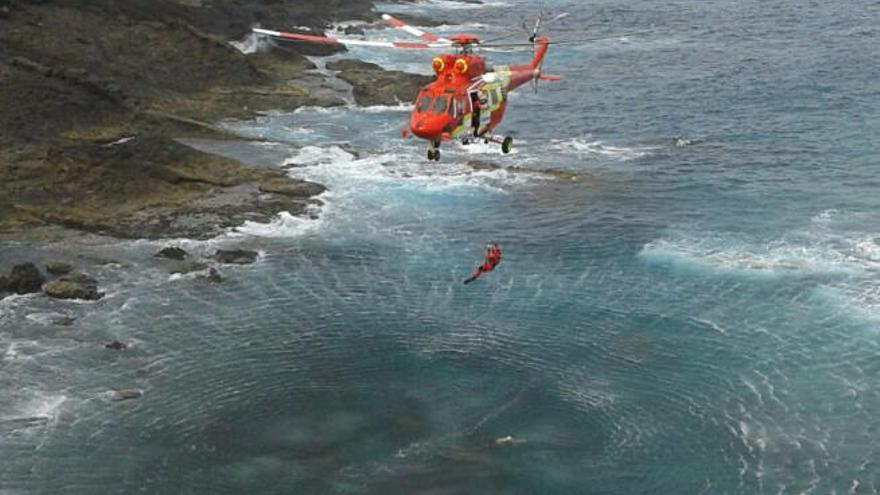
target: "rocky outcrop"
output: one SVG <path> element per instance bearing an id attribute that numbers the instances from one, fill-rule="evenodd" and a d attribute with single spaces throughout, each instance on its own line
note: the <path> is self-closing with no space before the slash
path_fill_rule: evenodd
<path id="1" fill-rule="evenodd" d="M 47 282 L 41 286 L 44 294 L 50 297 L 62 299 L 98 300 L 103 297 L 103 293 L 98 291 L 97 281 L 90 277 L 82 274 L 75 274 L 53 281 Z"/>
<path id="2" fill-rule="evenodd" d="M 330 70 L 339 71 L 338 77 L 352 85 L 355 101 L 360 105 L 368 106 L 375 105 L 393 105 L 403 102 L 410 102 L 414 100 L 420 88 L 434 80 L 433 76 L 427 76 L 396 71 L 386 71 L 378 65 L 358 60 L 346 59 L 327 63 L 326 67 Z"/>
<path id="3" fill-rule="evenodd" d="M 62 261 L 54 260 L 50 260 L 45 263 L 46 270 L 49 274 L 56 275 L 63 275 L 67 274 L 71 272 L 73 268 L 71 264 Z"/>
<path id="4" fill-rule="evenodd" d="M 160 257 L 175 260 L 183 260 L 187 257 L 188 253 L 181 248 L 174 246 L 169 246 L 162 249 L 154 255 L 157 257 Z"/>
<path id="5" fill-rule="evenodd" d="M 294 25 L 323 29 L 332 19 L 375 19 L 370 0 L 324 1 L 188 0 L 20 0 L 0 5 L 8 7 L 0 21 L 0 232 L 18 231 L 35 226 L 56 225 L 108 235 L 133 238 L 213 237 L 248 220 L 266 221 L 282 210 L 295 215 L 308 212 L 310 194 L 322 192 L 322 187 L 285 178 L 280 172 L 243 166 L 237 162 L 189 149 L 171 139 L 183 137 L 231 137 L 228 132 L 209 123 L 224 118 L 247 118 L 269 109 L 292 110 L 303 105 L 338 105 L 340 98 L 317 91 L 305 72 L 314 66 L 301 53 L 312 50 L 338 51 L 341 46 L 301 43 L 245 56 L 225 41 L 244 38 L 253 24 L 264 23 L 286 29 Z M 334 65 L 352 85 L 359 104 L 389 104 L 412 99 L 419 85 L 431 78 L 384 71 L 373 65 L 345 60 Z"/>
<path id="6" fill-rule="evenodd" d="M 227 250 L 221 250 L 216 251 L 212 258 L 220 263 L 227 264 L 250 264 L 255 262 L 258 257 L 258 253 L 254 251 L 241 249 Z"/>
<path id="7" fill-rule="evenodd" d="M 14 266 L 6 280 L 5 286 L 7 292 L 23 294 L 39 292 L 41 287 L 46 280 L 44 277 L 33 263 L 28 262 Z"/>
<path id="8" fill-rule="evenodd" d="M 5 221 L 9 225 L 30 225 L 53 224 L 120 237 L 137 238 L 185 237 L 202 239 L 213 237 L 248 220 L 267 221 L 282 210 L 295 215 L 305 213 L 309 204 L 311 186 L 302 190 L 303 195 L 265 194 L 259 190 L 259 184 L 274 179 L 293 185 L 299 181 L 287 178 L 281 170 L 245 166 L 232 160 L 198 151 L 170 139 L 155 137 L 140 137 L 97 147 L 79 143 L 66 145 L 28 161 L 28 167 L 9 170 L 17 186 L 7 205 L 7 214 L 0 217 L 0 231 Z M 0 180 L 0 193 L 4 185 Z"/>
<path id="9" fill-rule="evenodd" d="M 287 177 L 275 177 L 262 182 L 259 187 L 260 191 L 268 193 L 273 193 L 302 198 L 308 198 L 323 193 L 326 189 L 323 185 L 311 182 L 291 179 Z"/>

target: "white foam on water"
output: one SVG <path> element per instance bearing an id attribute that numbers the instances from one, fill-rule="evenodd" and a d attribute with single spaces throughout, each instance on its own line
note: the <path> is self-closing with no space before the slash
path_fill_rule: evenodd
<path id="1" fill-rule="evenodd" d="M 552 140 L 549 145 L 552 150 L 564 152 L 573 152 L 577 154 L 586 155 L 602 156 L 617 159 L 622 161 L 640 158 L 648 155 L 657 148 L 646 146 L 632 147 L 618 146 L 606 144 L 602 141 L 598 140 L 588 140 L 584 138 L 572 138 L 574 139 L 556 140 Z"/>
<path id="2" fill-rule="evenodd" d="M 288 212 L 284 211 L 267 223 L 248 221 L 233 230 L 229 235 L 242 234 L 253 236 L 271 238 L 278 237 L 298 237 L 317 230 L 321 227 L 322 221 L 322 217 L 315 218 L 294 216 Z"/>
<path id="3" fill-rule="evenodd" d="M 284 161 L 283 166 L 287 167 L 294 166 L 312 166 L 326 164 L 353 162 L 356 158 L 353 153 L 345 150 L 338 146 L 333 146 L 325 147 L 308 145 L 298 150 L 295 154 Z"/>
<path id="4" fill-rule="evenodd" d="M 370 154 L 360 158 L 338 146 L 332 145 L 326 147 L 306 146 L 285 161 L 286 165 L 298 165 L 290 170 L 291 176 L 328 185 L 330 189 L 327 199 L 337 198 L 344 194 L 355 194 L 371 187 L 384 186 L 408 186 L 415 185 L 431 190 L 468 189 L 479 188 L 499 192 L 504 191 L 495 182 L 509 179 L 510 174 L 502 170 L 476 171 L 465 165 L 448 162 L 439 164 L 422 160 L 409 149 L 403 149 L 382 153 Z"/>
<path id="5" fill-rule="evenodd" d="M 53 321 L 61 318 L 65 318 L 67 315 L 60 313 L 56 313 L 48 312 L 46 313 L 31 313 L 27 314 L 25 318 L 30 321 L 40 324 L 45 325 L 49 325 L 53 324 Z"/>
<path id="6" fill-rule="evenodd" d="M 417 5 L 440 8 L 445 10 L 449 9 L 456 10 L 467 10 L 478 9 L 488 7 L 506 7 L 510 5 L 506 2 L 494 0 L 489 0 L 478 2 L 464 2 L 452 0 L 420 0 L 415 3 Z"/>
<path id="7" fill-rule="evenodd" d="M 644 245 L 638 255 L 647 261 L 675 266 L 687 270 L 725 272 L 723 273 L 772 277 L 787 276 L 832 275 L 864 275 L 869 266 L 850 253 L 841 251 L 832 245 L 807 245 L 785 240 L 779 240 L 762 243 L 743 240 L 730 236 L 711 234 L 701 238 L 691 238 L 687 237 L 655 240 Z"/>
<path id="8" fill-rule="evenodd" d="M 303 106 L 294 110 L 293 114 L 304 113 L 346 114 L 350 112 L 371 113 L 402 112 L 410 112 L 413 106 L 409 103 L 402 102 L 396 105 L 382 105 L 364 106 L 350 105 L 327 107 Z M 283 113 L 273 114 L 280 115 Z"/>
<path id="9" fill-rule="evenodd" d="M 880 233 L 854 230 L 865 226 L 865 214 L 828 209 L 814 215 L 804 227 L 785 234 L 775 239 L 761 241 L 745 239 L 728 234 L 702 232 L 699 237 L 694 234 L 677 233 L 646 243 L 637 255 L 648 262 L 672 267 L 685 273 L 706 274 L 716 273 L 730 275 L 769 278 L 792 277 L 821 277 L 821 284 L 810 289 L 811 295 L 861 320 L 880 321 Z"/>
<path id="10" fill-rule="evenodd" d="M 823 285 L 813 289 L 813 295 L 823 301 L 828 302 L 843 309 L 847 313 L 860 319 L 875 322 L 880 322 L 880 285 L 874 279 L 856 284 Z"/>
<path id="11" fill-rule="evenodd" d="M 42 420 L 50 423 L 60 412 L 62 404 L 67 401 L 67 396 L 63 395 L 50 395 L 40 392 L 32 391 L 29 395 L 33 398 L 16 406 L 15 406 L 0 417 L 3 421 L 18 420 Z"/>

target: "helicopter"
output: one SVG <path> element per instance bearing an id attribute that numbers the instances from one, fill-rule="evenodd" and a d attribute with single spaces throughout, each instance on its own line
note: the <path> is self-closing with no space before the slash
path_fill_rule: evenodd
<path id="1" fill-rule="evenodd" d="M 562 80 L 561 75 L 543 74 L 542 65 L 551 40 L 537 34 L 542 18 L 538 17 L 527 44 L 500 44 L 482 43 L 476 35 L 459 33 L 446 38 L 420 30 L 388 14 L 383 14 L 382 18 L 387 24 L 420 38 L 419 42 L 348 39 L 278 31 L 256 28 L 251 31 L 258 35 L 283 40 L 398 49 L 453 50 L 455 52 L 439 54 L 432 59 L 431 66 L 436 76 L 435 80 L 420 89 L 414 101 L 407 128 L 403 129 L 401 134 L 405 138 L 411 135 L 428 141 L 427 160 L 440 161 L 440 144 L 445 141 L 460 140 L 464 145 L 478 140 L 500 144 L 502 152 L 506 154 L 512 150 L 513 140 L 511 136 L 499 137 L 492 132 L 501 122 L 507 106 L 507 96 L 509 92 L 529 82 Z M 534 52 L 530 61 L 520 64 L 488 66 L 485 57 L 476 50 L 492 50 L 506 46 L 531 46 Z M 553 20 L 562 19 L 566 14 L 559 14 Z"/>

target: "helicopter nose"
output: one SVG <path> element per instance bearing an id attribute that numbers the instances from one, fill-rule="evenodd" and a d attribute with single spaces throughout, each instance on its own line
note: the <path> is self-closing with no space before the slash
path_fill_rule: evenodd
<path id="1" fill-rule="evenodd" d="M 419 137 L 427 139 L 435 139 L 439 137 L 443 131 L 444 123 L 442 119 L 436 117 L 428 116 L 415 116 L 410 123 L 410 128 L 413 134 Z"/>

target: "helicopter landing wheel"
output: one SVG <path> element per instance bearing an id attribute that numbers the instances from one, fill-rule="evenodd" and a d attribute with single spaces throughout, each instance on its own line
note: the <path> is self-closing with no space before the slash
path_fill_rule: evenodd
<path id="1" fill-rule="evenodd" d="M 434 161 L 439 161 L 440 157 L 440 150 L 438 149 L 434 151 L 433 157 Z"/>
<path id="2" fill-rule="evenodd" d="M 428 149 L 427 154 L 427 159 L 430 161 L 434 160 L 435 150 L 431 149 Z"/>
<path id="3" fill-rule="evenodd" d="M 501 147 L 503 153 L 506 154 L 510 152 L 512 148 L 513 140 L 512 138 L 508 136 L 503 139 Z"/>

